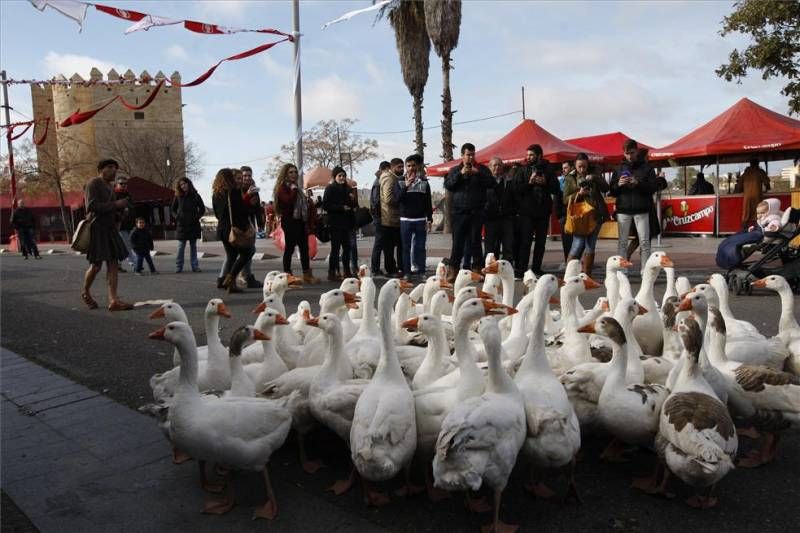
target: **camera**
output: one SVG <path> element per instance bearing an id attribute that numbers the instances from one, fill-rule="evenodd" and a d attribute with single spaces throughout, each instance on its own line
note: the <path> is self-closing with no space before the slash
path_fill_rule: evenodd
<path id="1" fill-rule="evenodd" d="M 578 182 L 578 186 L 581 188 L 590 188 L 592 183 L 592 180 L 588 178 L 585 178 Z"/>

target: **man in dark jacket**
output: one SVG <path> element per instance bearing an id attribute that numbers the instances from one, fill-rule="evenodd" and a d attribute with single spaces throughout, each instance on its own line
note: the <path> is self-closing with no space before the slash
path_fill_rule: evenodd
<path id="1" fill-rule="evenodd" d="M 128 176 L 117 176 L 114 191 L 117 198 L 130 200 L 130 207 L 123 209 L 119 214 L 118 220 L 119 224 L 119 233 L 129 250 L 128 263 L 131 268 L 135 267 L 137 261 L 137 257 L 131 246 L 130 236 L 135 226 L 136 215 L 133 206 L 133 201 L 128 188 Z M 119 272 L 127 272 L 120 264 Z"/>
<path id="2" fill-rule="evenodd" d="M 618 255 L 625 257 L 632 223 L 635 225 L 641 244 L 640 259 L 642 268 L 650 254 L 650 230 L 649 215 L 653 200 L 652 196 L 658 188 L 657 178 L 654 170 L 645 159 L 639 157 L 638 143 L 631 139 L 627 139 L 623 145 L 625 159 L 619 168 L 613 173 L 610 184 L 610 195 L 616 197 L 616 217 L 618 224 Z"/>
<path id="3" fill-rule="evenodd" d="M 461 148 L 461 163 L 450 169 L 445 179 L 444 186 L 451 193 L 450 206 L 451 226 L 453 230 L 451 253 L 448 268 L 448 281 L 454 282 L 462 259 L 465 243 L 470 242 L 473 270 L 479 270 L 484 262 L 481 246 L 481 232 L 483 224 L 487 189 L 492 188 L 495 182 L 486 166 L 475 163 L 475 145 L 466 142 Z"/>
<path id="4" fill-rule="evenodd" d="M 514 219 L 516 212 L 512 178 L 507 174 L 503 161 L 498 157 L 493 157 L 489 163 L 489 168 L 495 181 L 495 186 L 487 190 L 485 233 L 485 243 L 486 253 L 493 253 L 496 258 L 500 258 L 502 245 L 502 258 L 512 262 L 514 246 L 513 240 L 514 234 Z"/>
<path id="5" fill-rule="evenodd" d="M 423 170 L 423 158 L 417 154 L 406 157 L 405 168 L 405 178 L 399 182 L 399 199 L 402 263 L 402 268 L 407 279 L 412 278 L 412 244 L 413 246 L 413 262 L 416 271 L 415 276 L 424 278 L 426 267 L 426 241 L 428 228 L 432 221 L 432 200 L 430 186 Z"/>
<path id="6" fill-rule="evenodd" d="M 559 194 L 559 184 L 548 163 L 543 156 L 541 145 L 535 144 L 528 147 L 526 157 L 526 164 L 519 168 L 514 179 L 514 187 L 517 204 L 517 222 L 520 236 L 515 257 L 515 276 L 521 279 L 530 258 L 530 251 L 535 235 L 535 243 L 530 268 L 537 276 L 542 274 L 542 265 L 545 249 L 550 217 L 553 205 L 553 197 Z"/>
<path id="7" fill-rule="evenodd" d="M 20 199 L 17 207 L 12 214 L 11 221 L 12 228 L 17 232 L 17 244 L 25 259 L 27 260 L 30 253 L 37 259 L 41 259 L 36 243 L 34 235 L 35 225 L 35 218 L 31 210 L 24 205 L 24 201 Z"/>

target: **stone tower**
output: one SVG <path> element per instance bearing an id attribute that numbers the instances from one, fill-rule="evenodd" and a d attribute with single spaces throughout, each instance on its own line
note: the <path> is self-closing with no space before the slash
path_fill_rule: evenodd
<path id="1" fill-rule="evenodd" d="M 166 77 L 159 71 L 154 78 L 145 70 L 137 77 L 130 69 L 121 76 L 113 68 L 104 79 L 98 68 L 92 68 L 88 82 L 76 73 L 68 80 L 62 75 L 55 79 L 65 83 L 41 86 L 31 83 L 32 106 L 35 120 L 51 117 L 50 129 L 45 143 L 37 148 L 37 160 L 42 173 L 51 176 L 59 175 L 65 190 L 80 190 L 89 179 L 97 175 L 96 165 L 100 159 L 115 158 L 120 164 L 120 173 L 143 178 L 167 186 L 185 174 L 185 160 L 181 88 L 165 84 L 149 106 L 139 111 L 131 111 L 117 101 L 83 124 L 63 128 L 55 126 L 77 110 L 85 111 L 97 108 L 115 96 L 120 95 L 130 104 L 141 105 L 151 94 L 157 83 Z M 180 82 L 180 75 L 176 72 L 171 75 L 171 81 Z"/>

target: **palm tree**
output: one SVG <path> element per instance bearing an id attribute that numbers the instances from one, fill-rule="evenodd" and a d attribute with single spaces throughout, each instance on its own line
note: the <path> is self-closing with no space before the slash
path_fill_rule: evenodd
<path id="1" fill-rule="evenodd" d="M 453 113 L 451 109 L 450 75 L 451 65 L 451 51 L 457 47 L 459 38 L 461 17 L 461 0 L 426 0 L 424 4 L 425 18 L 427 33 L 434 47 L 436 54 L 441 58 L 442 64 L 443 89 L 442 100 L 442 157 L 445 162 L 453 159 L 452 127 Z"/>
<path id="2" fill-rule="evenodd" d="M 398 51 L 403 79 L 413 99 L 416 153 L 424 157 L 422 106 L 424 89 L 428 79 L 429 59 L 431 44 L 426 30 L 424 2 L 411 0 L 399 0 L 385 6 L 379 13 L 379 18 L 388 13 L 388 19 L 395 33 L 396 45 Z"/>

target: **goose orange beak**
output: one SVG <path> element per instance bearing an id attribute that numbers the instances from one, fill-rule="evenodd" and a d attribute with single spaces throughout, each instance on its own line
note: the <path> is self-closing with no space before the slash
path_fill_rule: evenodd
<path id="1" fill-rule="evenodd" d="M 442 289 L 453 289 L 453 285 L 445 280 L 446 279 L 440 279 L 439 284 L 439 288 Z"/>
<path id="2" fill-rule="evenodd" d="M 289 275 L 287 279 L 289 287 L 293 287 L 302 286 L 302 278 L 291 275 Z"/>
<path id="3" fill-rule="evenodd" d="M 455 299 L 455 297 L 451 294 L 450 294 L 447 296 L 449 304 L 450 303 L 453 303 Z"/>
<path id="4" fill-rule="evenodd" d="M 265 311 L 267 307 L 266 308 L 266 303 L 262 302 L 256 306 L 251 312 L 253 314 L 260 314 L 260 313 Z"/>
<path id="5" fill-rule="evenodd" d="M 418 329 L 419 318 L 418 317 L 414 317 L 412 318 L 407 320 L 402 323 L 402 327 L 410 331 L 417 331 Z"/>
<path id="6" fill-rule="evenodd" d="M 559 298 L 555 296 L 551 296 L 548 301 L 549 304 L 556 305 L 560 305 L 560 300 Z"/>
<path id="7" fill-rule="evenodd" d="M 220 303 L 217 307 L 217 314 L 221 316 L 223 316 L 227 318 L 231 318 L 232 316 L 230 312 L 224 303 Z"/>
<path id="8" fill-rule="evenodd" d="M 499 262 L 496 261 L 491 263 L 484 268 L 480 271 L 484 274 L 497 274 L 499 271 Z"/>
<path id="9" fill-rule="evenodd" d="M 766 284 L 767 280 L 766 278 L 763 278 L 750 283 L 752 287 L 761 288 L 766 288 Z"/>
<path id="10" fill-rule="evenodd" d="M 661 257 L 660 262 L 660 266 L 663 267 L 669 267 L 674 268 L 674 264 L 672 260 L 666 254 Z"/>
<path id="11" fill-rule="evenodd" d="M 480 282 L 484 280 L 483 276 L 475 272 L 471 271 L 470 276 L 471 281 L 474 282 Z"/>
<path id="12" fill-rule="evenodd" d="M 287 319 L 281 314 L 279 312 L 276 317 L 275 321 L 275 325 L 288 325 L 289 323 Z"/>
<path id="13" fill-rule="evenodd" d="M 638 315 L 643 315 L 649 312 L 644 306 L 639 305 L 639 308 Z"/>
<path id="14" fill-rule="evenodd" d="M 633 267 L 633 263 L 630 261 L 626 259 L 622 259 L 622 261 L 620 261 L 620 266 L 626 268 L 628 268 Z"/>
<path id="15" fill-rule="evenodd" d="M 305 321 L 308 326 L 317 327 L 319 327 L 319 318 L 317 317 L 311 317 L 310 314 L 306 316 Z"/>
<path id="16" fill-rule="evenodd" d="M 150 319 L 164 318 L 165 316 L 165 312 L 163 307 L 159 307 L 159 308 L 153 311 L 148 317 Z"/>
<path id="17" fill-rule="evenodd" d="M 253 333 L 254 340 L 267 341 L 271 340 L 271 337 L 270 337 L 259 330 L 254 328 Z"/>
<path id="18" fill-rule="evenodd" d="M 158 340 L 165 340 L 165 336 L 166 326 L 165 326 L 153 332 L 152 332 L 147 336 L 151 339 Z"/>
<path id="19" fill-rule="evenodd" d="M 503 304 L 496 303 L 493 301 L 483 300 L 484 309 L 487 315 L 511 315 L 517 313 L 517 309 Z"/>
<path id="20" fill-rule="evenodd" d="M 562 287 L 565 286 L 566 283 L 565 282 L 563 279 L 558 279 L 558 287 Z"/>
<path id="21" fill-rule="evenodd" d="M 410 290 L 414 288 L 413 284 L 405 280 L 400 279 L 402 280 L 399 280 L 399 286 L 401 290 L 401 291 L 405 291 Z"/>
<path id="22" fill-rule="evenodd" d="M 681 302 L 678 308 L 678 311 L 689 311 L 693 309 L 691 299 L 687 298 L 684 297 L 681 301 Z"/>
<path id="23" fill-rule="evenodd" d="M 480 289 L 477 289 L 477 297 L 483 299 L 493 300 L 493 296 L 490 294 Z"/>
<path id="24" fill-rule="evenodd" d="M 601 309 L 605 312 L 609 312 L 610 310 L 610 306 L 608 301 L 604 301 L 601 305 Z"/>
<path id="25" fill-rule="evenodd" d="M 591 290 L 602 287 L 601 286 L 601 285 L 591 278 L 587 276 L 587 279 L 584 280 L 584 286 L 586 290 Z"/>
<path id="26" fill-rule="evenodd" d="M 581 333 L 596 333 L 595 327 L 596 326 L 592 323 L 589 324 L 584 326 L 578 329 L 577 331 Z"/>

